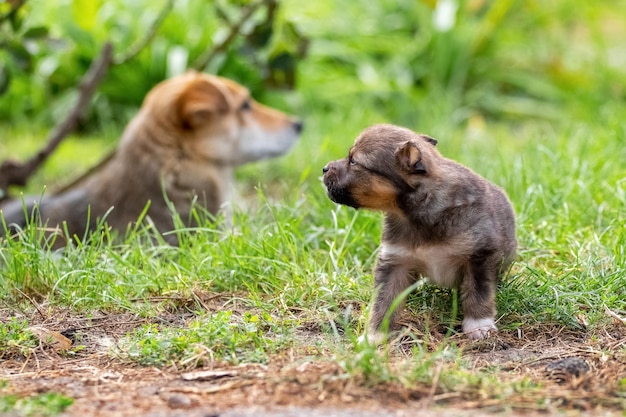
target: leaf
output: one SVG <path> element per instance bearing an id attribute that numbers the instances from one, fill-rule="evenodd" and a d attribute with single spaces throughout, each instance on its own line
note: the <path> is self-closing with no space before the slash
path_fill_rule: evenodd
<path id="1" fill-rule="evenodd" d="M 50 330 L 42 326 L 32 326 L 26 329 L 34 334 L 42 343 L 53 348 L 53 349 L 58 351 L 67 350 L 71 347 L 72 343 L 71 340 L 64 336 L 60 333 L 56 331 Z"/>
<path id="2" fill-rule="evenodd" d="M 238 375 L 238 372 L 235 370 L 226 370 L 222 371 L 218 370 L 209 370 L 205 371 L 201 371 L 189 372 L 181 375 L 182 379 L 188 381 L 206 381 L 219 379 L 227 377 L 233 377 Z"/>
<path id="3" fill-rule="evenodd" d="M 296 61 L 293 55 L 288 52 L 283 52 L 275 55 L 271 57 L 269 61 L 269 65 L 271 69 L 282 70 L 289 70 L 294 69 L 296 65 Z"/>
<path id="4" fill-rule="evenodd" d="M 611 310 L 605 305 L 604 304 L 605 313 L 610 316 L 613 320 L 615 324 L 623 326 L 626 326 L 626 318 L 621 317 Z"/>
<path id="5" fill-rule="evenodd" d="M 30 71 L 32 68 L 32 57 L 29 51 L 21 44 L 17 42 L 13 42 L 6 47 L 8 51 L 19 68 L 25 71 Z"/>
<path id="6" fill-rule="evenodd" d="M 516 0 L 502 0 L 498 2 L 494 2 L 486 15 L 481 22 L 480 27 L 473 46 L 474 53 L 477 53 L 481 50 L 489 43 L 495 41 L 497 37 L 497 33 L 502 27 L 506 26 L 504 21 L 516 4 Z"/>
<path id="7" fill-rule="evenodd" d="M 13 11 L 10 16 L 10 21 L 13 32 L 18 32 L 22 25 L 23 21 L 23 15 L 19 9 L 17 12 Z"/>
<path id="8" fill-rule="evenodd" d="M 247 43 L 254 49 L 260 49 L 266 46 L 269 42 L 273 34 L 273 26 L 272 22 L 264 22 L 256 26 L 253 30 L 246 38 Z"/>
<path id="9" fill-rule="evenodd" d="M 43 26 L 37 26 L 27 29 L 23 35 L 24 38 L 34 39 L 46 37 L 48 35 L 49 31 L 47 27 Z"/>
<path id="10" fill-rule="evenodd" d="M 72 13 L 75 20 L 82 29 L 87 31 L 91 30 L 95 27 L 97 19 L 97 15 L 101 2 L 98 0 L 72 0 Z"/>
<path id="11" fill-rule="evenodd" d="M 8 90 L 11 79 L 11 74 L 6 66 L 2 65 L 0 65 L 0 96 L 7 92 Z M 0 195 L 0 198 L 2 198 L 2 195 Z"/>

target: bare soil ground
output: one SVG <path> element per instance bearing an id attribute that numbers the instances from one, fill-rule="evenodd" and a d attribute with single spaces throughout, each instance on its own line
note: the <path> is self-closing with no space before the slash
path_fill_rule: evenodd
<path id="1" fill-rule="evenodd" d="M 55 392 L 74 398 L 74 403 L 62 414 L 66 416 L 216 416 L 227 417 L 266 416 L 307 416 L 311 417 L 392 416 L 414 415 L 463 416 L 499 413 L 506 415 L 544 415 L 554 413 L 619 416 L 626 405 L 626 399 L 617 387 L 626 377 L 626 326 L 618 322 L 605 328 L 601 334 L 571 331 L 554 326 L 534 327 L 519 333 L 500 332 L 496 337 L 478 343 L 455 341 L 463 346 L 463 358 L 475 372 L 487 369 L 496 373 L 502 383 L 515 383 L 519 392 L 503 398 L 488 387 L 481 388 L 461 386 L 443 391 L 434 384 L 408 386 L 395 382 L 372 385 L 356 376 L 351 376 L 335 361 L 301 347 L 280 353 L 266 365 L 254 364 L 235 365 L 216 363 L 210 368 L 186 369 L 143 367 L 127 363 L 110 355 L 110 347 L 119 338 L 148 321 L 130 314 L 92 313 L 89 318 L 56 309 L 44 320 L 41 312 L 30 317 L 28 322 L 59 331 L 71 330 L 85 347 L 73 356 L 58 353 L 50 347 L 40 346 L 28 357 L 13 356 L 0 363 L 0 380 L 8 380 L 8 386 L 0 390 L 0 394 L 26 396 L 34 393 Z M 525 381 L 542 384 L 542 390 L 520 390 Z M 303 340 L 322 337 L 321 331 L 305 330 Z M 173 315 L 161 319 L 172 324 L 181 321 L 181 317 Z M 9 312 L 0 310 L 5 319 Z"/>

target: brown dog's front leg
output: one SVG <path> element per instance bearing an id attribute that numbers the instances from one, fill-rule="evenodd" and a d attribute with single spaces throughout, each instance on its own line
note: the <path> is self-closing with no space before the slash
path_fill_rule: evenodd
<path id="1" fill-rule="evenodd" d="M 410 286 L 413 280 L 408 266 L 397 259 L 389 259 L 384 256 L 381 250 L 375 270 L 375 289 L 376 293 L 369 324 L 369 332 L 366 337 L 370 343 L 375 344 L 382 342 L 385 336 L 383 331 L 393 329 L 398 313 L 404 305 L 404 300 L 399 300 L 393 311 L 389 312 L 392 305 L 396 299 L 404 290 Z M 388 329 L 382 328 L 389 311 Z"/>

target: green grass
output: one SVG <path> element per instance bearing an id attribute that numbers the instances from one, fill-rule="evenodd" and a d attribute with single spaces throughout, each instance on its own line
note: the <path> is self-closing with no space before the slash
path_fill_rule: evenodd
<path id="1" fill-rule="evenodd" d="M 0 412 L 5 413 L 11 413 L 8 415 L 23 416 L 25 417 L 38 416 L 44 417 L 57 415 L 62 412 L 73 403 L 73 400 L 60 394 L 50 392 L 41 394 L 37 394 L 26 397 L 18 397 L 14 395 L 4 395 L 2 385 L 0 385 Z"/>
<path id="2" fill-rule="evenodd" d="M 0 323 L 0 360 L 5 360 L 15 356 L 28 356 L 38 345 L 37 340 L 33 334 L 26 330 L 28 325 L 27 320 L 19 320 L 15 318 L 11 318 L 5 322 Z"/>
<path id="3" fill-rule="evenodd" d="M 351 342 L 364 328 L 366 307 L 372 291 L 372 270 L 380 237 L 381 215 L 337 206 L 327 200 L 317 175 L 324 162 L 305 166 L 309 174 L 301 178 L 300 161 L 317 140 L 321 149 L 328 140 L 315 126 L 323 126 L 345 144 L 338 150 L 316 158 L 328 160 L 342 156 L 351 143 L 355 128 L 351 123 L 331 125 L 333 116 L 317 123 L 306 133 L 300 146 L 277 164 L 291 174 L 270 190 L 262 183 L 252 197 L 254 208 L 235 212 L 231 228 L 207 222 L 193 232 L 183 232 L 181 247 L 151 244 L 148 231 L 138 230 L 116 244 L 97 238 L 59 253 L 45 250 L 30 228 L 19 240 L 2 242 L 0 295 L 8 307 L 28 308 L 23 295 L 58 306 L 68 306 L 78 313 L 99 309 L 131 312 L 144 317 L 159 317 L 161 309 L 146 300 L 163 294 L 178 294 L 193 300 L 195 290 L 236 295 L 255 315 L 242 318 L 229 309 L 208 317 L 198 303 L 191 309 L 199 316 L 185 328 L 146 326 L 128 335 L 115 355 L 144 364 L 202 364 L 211 358 L 234 362 L 263 360 L 296 342 L 293 333 L 305 322 L 319 327 L 331 345 L 338 327 L 352 335 L 338 338 L 349 344 L 338 352 L 347 370 L 386 379 L 385 360 L 374 360 L 375 351 L 352 353 Z M 621 313 L 626 312 L 626 244 L 624 176 L 621 161 L 626 160 L 625 150 L 615 133 L 621 109 L 616 105 L 614 118 L 607 120 L 582 120 L 554 125 L 529 121 L 520 128 L 500 123 L 489 124 L 478 138 L 459 127 L 444 137 L 435 132 L 442 153 L 469 166 L 507 190 L 517 211 L 520 254 L 498 295 L 499 326 L 506 332 L 548 322 L 571 329 L 580 328 L 579 316 L 584 315 L 591 329 L 601 329 L 607 322 L 604 306 Z M 409 297 L 408 309 L 436 325 L 453 324 L 460 319 L 452 317 L 454 294 L 427 286 Z M 252 166 L 240 173 L 243 190 L 255 187 Z M 251 333 L 247 327 L 251 318 L 264 322 Z M 344 318 L 346 306 L 354 306 L 349 319 Z M 211 356 L 200 346 L 215 346 Z M 272 166 L 272 162 L 259 164 L 260 171 Z M 217 336 L 223 345 L 210 342 Z M 427 361 L 436 359 L 424 353 Z"/>
<path id="4" fill-rule="evenodd" d="M 288 346 L 283 341 L 289 337 L 289 329 L 279 327 L 273 317 L 265 311 L 261 316 L 247 312 L 240 317 L 234 317 L 230 309 L 210 314 L 199 314 L 184 328 L 165 327 L 161 329 L 156 325 L 146 325 L 133 331 L 119 342 L 114 354 L 125 360 L 149 366 L 165 366 L 172 365 L 186 367 L 196 367 L 204 365 L 210 365 L 215 361 L 227 361 L 237 364 L 243 362 L 267 362 L 271 355 Z"/>
<path id="5" fill-rule="evenodd" d="M 354 343 L 365 327 L 367 305 L 372 293 L 372 272 L 381 229 L 381 215 L 337 206 L 327 199 L 318 177 L 324 161 L 342 156 L 352 141 L 356 123 L 337 124 L 332 116 L 322 116 L 306 133 L 301 144 L 290 155 L 276 162 L 287 177 L 275 184 L 256 183 L 255 167 L 248 167 L 239 173 L 243 194 L 250 194 L 251 208 L 236 210 L 230 227 L 208 221 L 195 231 L 182 231 L 181 246 L 152 245 L 148 231 L 138 230 L 114 244 L 97 237 L 62 253 L 46 251 L 29 228 L 19 240 L 2 242 L 0 257 L 0 296 L 11 311 L 27 311 L 32 308 L 23 293 L 40 303 L 71 308 L 77 315 L 96 310 L 133 313 L 155 323 L 139 327 L 119 340 L 111 355 L 138 364 L 191 368 L 218 362 L 265 362 L 287 350 L 307 351 L 308 344 L 296 335 L 302 327 L 319 329 L 318 351 L 328 351 L 349 377 L 372 386 L 382 383 L 432 384 L 437 364 L 443 363 L 437 382 L 444 392 L 463 386 L 466 392 L 486 392 L 504 399 L 522 392 L 541 392 L 539 387 L 530 382 L 499 387 L 497 373 L 469 371 L 460 358 L 460 350 L 450 341 L 438 345 L 433 353 L 431 340 L 418 334 L 409 360 L 397 360 L 398 353 L 392 348 L 383 352 Z M 582 120 L 552 124 L 528 121 L 520 127 L 502 123 L 488 124 L 478 137 L 459 127 L 442 135 L 430 132 L 440 140 L 440 152 L 471 167 L 508 191 L 517 213 L 520 256 L 499 291 L 497 300 L 499 329 L 508 333 L 548 324 L 567 329 L 600 333 L 611 323 L 604 306 L 623 315 L 626 311 L 626 227 L 626 197 L 622 164 L 626 157 L 622 141 L 616 137 L 620 119 L 626 112 L 616 105 L 614 116 L 607 120 Z M 427 286 L 409 296 L 408 308 L 417 320 L 429 328 L 453 328 L 461 319 L 453 315 L 455 294 Z M 186 308 L 195 317 L 180 325 L 158 323 L 165 306 L 149 300 L 173 294 L 190 300 Z M 239 300 L 240 308 L 225 306 L 223 311 L 207 313 L 195 295 L 198 291 L 223 294 Z M 321 162 L 307 163 L 302 177 L 301 163 L 316 145 L 322 150 L 330 140 L 314 126 L 322 126 L 344 144 L 315 157 Z M 260 172 L 271 168 L 272 162 L 257 165 Z M 584 330 L 581 317 L 588 323 Z"/>
<path id="6" fill-rule="evenodd" d="M 406 385 L 438 383 L 441 390 L 503 399 L 525 392 L 538 392 L 541 387 L 527 380 L 502 384 L 496 371 L 468 369 L 454 338 L 434 345 L 427 332 L 407 335 L 413 342 L 409 353 L 357 344 L 356 339 L 363 331 L 373 283 L 372 273 L 381 231 L 381 214 L 336 206 L 326 196 L 319 178 L 325 162 L 344 156 L 359 131 L 372 123 L 395 122 L 434 136 L 443 155 L 463 163 L 506 189 L 516 210 L 519 256 L 501 287 L 497 299 L 499 329 L 508 333 L 547 325 L 599 335 L 612 325 L 604 307 L 626 316 L 626 155 L 623 98 L 616 94 L 599 103 L 604 83 L 594 93 L 569 90 L 586 74 L 555 72 L 550 79 L 533 79 L 536 84 L 517 81 L 537 93 L 521 112 L 513 95 L 499 94 L 487 86 L 466 85 L 464 94 L 438 87 L 420 91 L 389 84 L 379 89 L 353 76 L 351 64 L 359 61 L 358 41 L 351 41 L 346 59 L 333 61 L 316 49 L 301 71 L 304 81 L 297 96 L 282 98 L 307 120 L 302 141 L 284 158 L 245 166 L 237 172 L 243 204 L 234 214 L 231 227 L 207 219 L 195 230 L 180 230 L 181 244 L 178 248 L 152 242 L 149 230 L 137 230 L 114 242 L 97 232 L 92 239 L 59 252 L 50 252 L 30 226 L 19 239 L 0 242 L 0 299 L 12 316 L 21 317 L 37 302 L 87 315 L 94 311 L 134 313 L 148 322 L 122 337 L 111 355 L 138 364 L 190 368 L 218 362 L 266 362 L 288 350 L 314 356 L 337 362 L 349 377 L 372 386 L 389 381 Z M 110 139 L 75 138 L 65 144 L 27 189 L 39 193 L 43 185 L 61 182 L 111 147 Z M 408 309 L 426 329 L 450 329 L 459 324 L 454 292 L 424 286 L 408 297 Z M 24 355 L 32 340 L 18 334 L 29 323 L 1 317 L 0 345 L 13 355 Z M 25 127 L 6 127 L 8 140 L 0 145 L 0 151 L 27 156 L 42 135 L 30 133 Z M 543 54 L 538 45 L 526 52 L 523 33 L 503 28 L 501 36 L 532 64 Z M 201 293 L 220 294 L 231 301 L 216 311 L 207 311 Z M 192 315 L 181 324 L 169 325 L 158 320 L 167 308 Z M 329 11 L 312 5 L 306 23 L 325 37 L 316 20 Z M 563 27 L 550 25 L 550 47 L 563 41 Z M 484 51 L 474 60 L 502 59 L 502 44 L 493 52 Z M 591 39 L 586 46 L 600 52 L 613 44 Z M 584 45 L 577 44 L 566 56 L 584 56 Z M 612 77 L 614 68 L 600 61 L 600 73 Z M 301 336 L 303 329 L 315 329 L 315 343 Z M 391 79 L 392 59 L 378 76 Z M 485 74 L 497 81 L 504 71 L 492 68 Z M 559 89 L 558 99 L 545 100 L 552 88 Z M 485 98 L 480 106 L 472 106 L 472 97 Z M 496 114 L 487 108 L 495 103 L 503 109 Z M 324 73 L 328 60 L 338 67 Z M 190 300 L 184 306 L 171 304 L 176 300 Z M 80 157 L 88 148 L 90 160 Z M 623 383 L 617 390 L 626 396 Z"/>
<path id="7" fill-rule="evenodd" d="M 43 250 L 30 230 L 18 241 L 4 241 L 0 259 L 2 271 L 1 298 L 20 304 L 21 292 L 56 305 L 68 305 L 79 311 L 102 308 L 158 315 L 138 300 L 174 291 L 189 295 L 195 287 L 211 292 L 242 293 L 247 303 L 269 313 L 288 316 L 290 308 L 298 308 L 314 320 L 326 321 L 324 310 L 334 317 L 345 304 L 354 303 L 364 307 L 371 294 L 373 265 L 380 236 L 381 215 L 337 206 L 327 199 L 317 176 L 322 163 L 305 167 L 311 172 L 300 183 L 286 180 L 267 196 L 263 184 L 252 198 L 257 208 L 235 212 L 231 229 L 208 222 L 192 233 L 186 232 L 180 248 L 150 244 L 146 230 L 130 234 L 123 242 L 110 244 L 95 238 L 80 246 L 66 249 L 63 255 Z M 612 122 L 579 121 L 556 126 L 529 122 L 520 130 L 501 124 L 490 125 L 479 138 L 470 137 L 460 128 L 445 137 L 429 131 L 440 140 L 441 153 L 471 167 L 507 190 L 517 211 L 520 256 L 497 297 L 501 328 L 509 329 L 538 322 L 552 322 L 576 328 L 578 314 L 584 313 L 592 326 L 604 323 L 603 305 L 620 312 L 626 310 L 626 278 L 624 250 L 626 240 L 624 179 L 621 161 L 626 159 L 624 147 L 614 136 L 618 117 Z M 451 310 L 452 294 L 428 288 L 411 297 L 409 305 L 417 315 L 434 301 L 444 317 Z M 298 162 L 314 140 L 327 141 L 312 128 L 303 138 L 302 147 L 277 163 L 295 179 L 300 173 Z M 352 140 L 352 125 L 327 127 L 343 139 L 345 152 Z M 253 188 L 253 179 L 243 174 L 243 187 Z M 342 156 L 328 152 L 327 160 Z M 263 171 L 270 162 L 261 164 Z M 325 119 L 320 125 L 330 126 Z"/>

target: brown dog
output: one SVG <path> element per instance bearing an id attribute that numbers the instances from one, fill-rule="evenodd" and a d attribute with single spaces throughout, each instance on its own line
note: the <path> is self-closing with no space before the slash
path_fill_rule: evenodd
<path id="1" fill-rule="evenodd" d="M 357 139 L 346 158 L 329 163 L 323 170 L 329 198 L 337 203 L 353 207 L 380 210 L 386 213 L 382 241 L 375 271 L 375 284 L 377 292 L 371 314 L 368 338 L 372 343 L 382 340 L 381 325 L 394 300 L 420 276 L 426 277 L 436 284 L 448 287 L 460 287 L 464 317 L 463 330 L 471 339 L 482 339 L 495 329 L 495 298 L 496 286 L 502 272 L 508 268 L 516 255 L 515 220 L 511 204 L 503 191 L 467 168 L 441 156 L 435 147 L 437 141 L 429 136 L 417 134 L 407 129 L 390 125 L 376 125 L 364 130 Z M 390 329 L 394 322 L 397 310 L 390 315 Z"/>
<path id="2" fill-rule="evenodd" d="M 263 106 L 252 99 L 247 89 L 228 79 L 197 72 L 189 72 L 158 84 L 148 93 L 139 112 L 127 127 L 115 152 L 91 173 L 60 192 L 44 198 L 39 202 L 30 199 L 26 201 L 27 211 L 38 205 L 42 222 L 49 227 L 65 225 L 70 234 L 82 236 L 86 229 L 93 229 L 99 220 L 106 216 L 107 224 L 122 233 L 138 219 L 145 207 L 149 204 L 146 216 L 161 233 L 174 228 L 172 209 L 168 205 L 168 200 L 182 219 L 190 224 L 189 215 L 194 200 L 215 215 L 228 199 L 234 178 L 233 171 L 238 165 L 283 154 L 295 143 L 302 129 L 301 122 L 276 110 Z M 1 209 L 8 226 L 24 226 L 26 222 L 22 201 L 12 201 Z M 168 240 L 175 244 L 177 239 L 171 234 Z"/>

